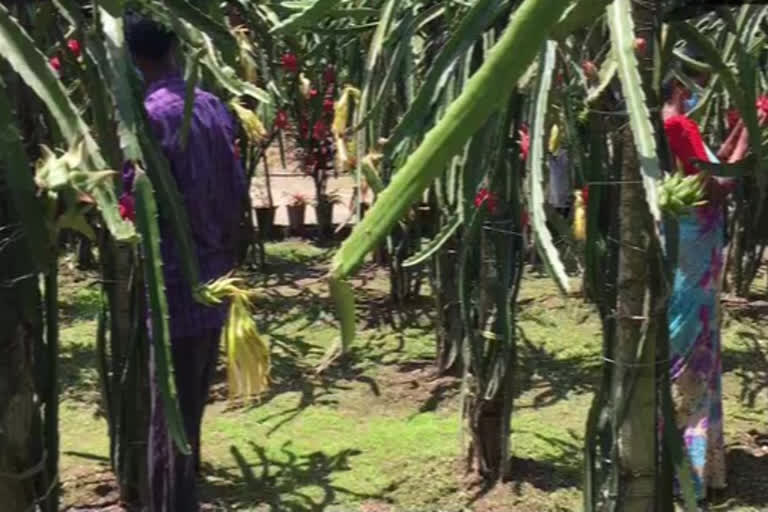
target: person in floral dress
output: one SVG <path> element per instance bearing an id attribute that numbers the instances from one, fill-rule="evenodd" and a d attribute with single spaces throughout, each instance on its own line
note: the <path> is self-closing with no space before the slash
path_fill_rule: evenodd
<path id="1" fill-rule="evenodd" d="M 726 484 L 725 454 L 723 428 L 721 339 L 720 334 L 720 286 L 723 267 L 724 233 L 724 202 L 732 186 L 731 182 L 709 176 L 707 186 L 707 204 L 679 219 L 678 263 L 668 310 L 672 391 L 678 428 L 682 431 L 699 501 L 706 498 L 708 489 L 723 489 Z M 692 107 L 690 92 L 674 77 L 664 85 L 665 102 L 662 113 L 666 136 L 677 167 L 688 176 L 702 172 L 695 162 L 735 162 L 743 159 L 747 151 L 747 132 L 742 121 L 732 122 L 732 131 L 716 156 L 707 148 L 697 124 L 685 114 Z M 761 110 L 761 121 L 766 118 Z"/>

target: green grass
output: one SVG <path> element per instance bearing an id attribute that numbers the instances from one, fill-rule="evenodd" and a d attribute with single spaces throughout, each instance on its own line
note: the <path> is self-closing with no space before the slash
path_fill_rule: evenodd
<path id="1" fill-rule="evenodd" d="M 584 420 L 601 371 L 599 324 L 591 309 L 578 299 L 561 299 L 549 279 L 529 278 L 524 282 L 519 318 L 521 332 L 517 398 L 513 416 L 511 446 L 513 481 L 484 494 L 464 477 L 457 383 L 450 379 L 429 380 L 425 375 L 435 347 L 427 303 L 409 312 L 415 320 L 402 331 L 390 325 L 384 275 L 374 272 L 358 293 L 362 329 L 348 357 L 318 376 L 314 370 L 338 334 L 322 279 L 328 252 L 294 241 L 267 245 L 273 276 L 254 279 L 263 295 L 258 304 L 258 324 L 273 342 L 273 387 L 260 405 L 236 410 L 220 399 L 208 408 L 204 424 L 203 454 L 205 470 L 204 498 L 224 510 L 395 512 L 409 510 L 538 511 L 579 510 Z M 62 287 L 62 303 L 67 314 L 62 333 L 62 462 L 66 502 L 84 505 L 99 501 L 94 486 L 73 489 L 82 476 L 105 468 L 108 445 L 104 420 L 98 417 L 98 386 L 93 349 L 99 295 L 96 288 L 73 282 Z M 724 510 L 750 511 L 768 508 L 768 461 L 738 448 L 753 429 L 764 430 L 768 363 L 763 355 L 763 322 L 728 317 L 724 331 L 725 386 L 730 488 Z"/>
<path id="2" fill-rule="evenodd" d="M 265 248 L 269 262 L 282 262 L 298 264 L 311 264 L 328 258 L 332 251 L 328 249 L 319 248 L 297 239 L 278 243 L 266 243 Z"/>

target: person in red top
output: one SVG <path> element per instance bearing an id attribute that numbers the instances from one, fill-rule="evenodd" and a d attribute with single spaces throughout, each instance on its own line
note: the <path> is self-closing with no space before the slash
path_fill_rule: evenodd
<path id="1" fill-rule="evenodd" d="M 698 174 L 701 170 L 696 166 L 696 161 L 710 162 L 713 160 L 704 140 L 697 123 L 687 116 L 685 105 L 691 95 L 687 88 L 680 82 L 673 78 L 663 87 L 666 100 L 662 112 L 664 127 L 670 150 L 675 159 L 678 166 L 683 168 L 686 175 Z M 727 163 L 732 163 L 742 160 L 746 155 L 748 148 L 748 133 L 744 126 L 743 121 L 739 120 L 734 126 L 730 134 L 717 153 L 717 159 Z M 723 193 L 730 192 L 731 182 L 712 178 L 710 182 L 709 191 L 711 195 L 709 199 L 718 201 L 724 199 Z"/>
<path id="2" fill-rule="evenodd" d="M 673 290 L 668 307 L 668 315 L 672 394 L 675 401 L 677 425 L 685 441 L 698 499 L 706 500 L 708 488 L 723 489 L 726 484 L 721 375 L 722 371 L 719 312 L 720 277 L 723 265 L 724 237 L 724 202 L 734 182 L 707 176 L 707 204 L 679 219 L 678 258 Z M 697 162 L 737 162 L 746 156 L 748 134 L 742 122 L 737 122 L 716 156 L 707 148 L 697 123 L 686 115 L 686 102 L 692 95 L 677 79 L 671 79 L 664 86 L 665 103 L 662 112 L 666 137 L 677 168 L 681 168 L 687 176 L 703 172 Z"/>

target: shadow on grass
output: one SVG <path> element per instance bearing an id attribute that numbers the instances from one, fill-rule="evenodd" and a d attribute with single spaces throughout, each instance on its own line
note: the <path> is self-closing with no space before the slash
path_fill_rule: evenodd
<path id="1" fill-rule="evenodd" d="M 288 263 L 282 273 L 265 276 L 253 276 L 251 280 L 257 286 L 261 287 L 263 296 L 260 321 L 269 323 L 275 319 L 285 323 L 293 320 L 284 316 L 286 311 L 296 308 L 301 312 L 292 316 L 294 320 L 301 316 L 306 317 L 306 326 L 309 327 L 314 322 L 325 319 L 332 321 L 335 308 L 327 283 L 323 278 L 327 275 L 327 270 L 298 264 Z M 399 304 L 391 298 L 387 290 L 373 290 L 365 288 L 367 282 L 375 280 L 376 266 L 367 266 L 358 273 L 357 281 L 351 282 L 355 290 L 356 318 L 363 328 L 371 330 L 386 326 L 395 329 L 418 325 L 431 324 L 434 303 L 431 297 L 425 296 L 413 297 L 403 304 Z M 328 325 L 336 325 L 334 321 Z"/>
<path id="2" fill-rule="evenodd" d="M 747 331 L 738 331 L 739 342 L 743 345 L 744 350 L 724 349 L 723 354 L 723 373 L 733 372 L 739 379 L 741 384 L 740 401 L 747 406 L 753 408 L 761 394 L 768 388 L 768 354 L 762 341 L 765 337 L 762 332 L 758 333 Z"/>
<path id="3" fill-rule="evenodd" d="M 96 395 L 100 393 L 96 351 L 92 343 L 69 343 L 60 347 L 59 358 L 59 369 L 60 375 L 59 380 L 60 392 L 63 397 L 79 402 L 92 403 Z"/>
<path id="4" fill-rule="evenodd" d="M 715 496 L 713 509 L 722 510 L 729 510 L 736 506 L 747 507 L 752 507 L 758 510 L 768 510 L 768 455 L 762 455 L 760 447 L 755 450 L 745 447 L 729 449 L 726 456 L 727 480 L 727 488 Z M 763 435 L 764 442 L 768 442 L 768 436 Z M 721 508 L 726 504 L 728 508 Z"/>
<path id="5" fill-rule="evenodd" d="M 460 392 L 460 379 L 453 377 L 444 377 L 437 381 L 430 391 L 429 396 L 418 409 L 419 413 L 431 412 L 436 411 L 443 402 L 456 398 Z"/>
<path id="6" fill-rule="evenodd" d="M 298 403 L 291 408 L 283 409 L 263 418 L 262 422 L 275 422 L 266 435 L 271 435 L 283 426 L 299 417 L 301 413 L 313 406 L 336 406 L 340 395 L 352 389 L 355 384 L 363 384 L 373 396 L 381 396 L 379 381 L 368 373 L 387 366 L 393 367 L 411 355 L 406 349 L 408 335 L 396 332 L 374 333 L 360 337 L 346 352 L 320 373 L 316 367 L 330 346 L 311 342 L 313 333 L 320 329 L 325 329 L 324 337 L 328 338 L 328 329 L 335 331 L 337 327 L 328 308 L 332 306 L 329 298 L 321 296 L 311 289 L 303 289 L 295 296 L 286 296 L 278 289 L 273 288 L 268 291 L 268 299 L 258 308 L 257 319 L 260 330 L 272 341 L 271 382 L 270 388 L 260 401 L 258 406 L 264 405 L 285 393 L 299 393 Z M 220 366 L 214 387 L 214 396 L 219 399 L 226 382 L 224 367 Z M 357 304 L 363 311 L 367 307 L 364 299 Z M 424 332 L 417 330 L 417 336 Z"/>
<path id="7" fill-rule="evenodd" d="M 537 460 L 530 458 L 511 457 L 509 463 L 509 473 L 504 477 L 503 489 L 519 496 L 525 493 L 523 486 L 528 484 L 537 489 L 546 493 L 551 493 L 561 489 L 579 488 L 582 479 L 580 462 L 582 448 L 580 440 L 572 433 L 570 438 L 556 438 L 537 433 L 531 433 L 537 438 L 559 449 L 559 456 L 545 460 Z M 483 482 L 478 482 L 469 489 L 473 493 L 470 499 L 470 505 L 478 502 L 494 488 L 494 484 L 487 484 Z"/>
<path id="8" fill-rule="evenodd" d="M 267 394 L 263 397 L 258 406 L 265 405 L 282 394 L 291 392 L 300 394 L 298 403 L 293 407 L 276 412 L 261 419 L 262 423 L 278 420 L 267 432 L 268 437 L 288 423 L 298 418 L 304 411 L 313 406 L 338 406 L 338 396 L 351 389 L 354 383 L 364 384 L 373 396 L 380 396 L 381 392 L 378 381 L 365 373 L 370 365 L 381 364 L 372 362 L 374 355 L 377 360 L 388 352 L 378 351 L 368 343 L 350 347 L 349 352 L 320 374 L 305 362 L 308 354 L 320 352 L 319 348 L 306 342 L 302 336 L 290 337 L 272 333 L 271 338 L 282 346 L 290 347 L 295 350 L 292 354 L 275 351 L 272 360 L 272 374 L 273 382 Z"/>
<path id="9" fill-rule="evenodd" d="M 541 390 L 534 398 L 531 407 L 535 408 L 550 406 L 562 400 L 566 400 L 569 393 L 581 394 L 594 392 L 599 383 L 601 368 L 599 354 L 588 354 L 569 357 L 559 357 L 553 352 L 547 351 L 543 346 L 537 346 L 527 337 L 522 329 L 518 327 L 518 387 L 519 393 L 535 389 Z"/>
<path id="10" fill-rule="evenodd" d="M 543 461 L 530 459 L 512 458 L 510 466 L 510 473 L 507 478 L 510 482 L 517 492 L 522 482 L 527 482 L 537 488 L 546 492 L 552 492 L 558 489 L 577 487 L 581 482 L 581 456 L 583 448 L 581 440 L 569 429 L 570 436 L 566 438 L 553 437 L 538 433 L 531 433 L 537 438 L 547 443 L 558 450 L 559 454 L 556 458 Z"/>
<path id="11" fill-rule="evenodd" d="M 60 269 L 60 279 L 58 300 L 60 321 L 63 326 L 79 321 L 88 320 L 93 320 L 98 316 L 101 306 L 102 297 L 98 274 L 94 272 L 86 272 L 74 271 L 65 267 Z"/>
<path id="12" fill-rule="evenodd" d="M 248 506 L 260 510 L 295 512 L 321 512 L 344 496 L 360 499 L 386 499 L 381 495 L 370 495 L 353 491 L 333 484 L 333 474 L 350 470 L 350 459 L 362 453 L 355 449 L 345 449 L 331 455 L 320 451 L 300 456 L 292 452 L 288 442 L 281 447 L 281 457 L 269 457 L 263 447 L 250 442 L 251 459 L 256 459 L 253 463 L 235 446 L 230 447 L 230 452 L 234 460 L 235 466 L 214 468 L 208 465 L 203 469 L 207 477 L 202 489 L 203 500 L 225 510 L 240 510 Z"/>

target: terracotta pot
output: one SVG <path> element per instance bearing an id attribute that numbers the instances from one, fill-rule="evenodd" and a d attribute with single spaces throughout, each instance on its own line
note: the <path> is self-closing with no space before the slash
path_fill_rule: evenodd
<path id="1" fill-rule="evenodd" d="M 289 228 L 290 232 L 295 233 L 301 231 L 304 226 L 305 222 L 306 206 L 305 204 L 299 204 L 295 205 L 288 205 L 287 208 L 289 224 Z"/>
<path id="2" fill-rule="evenodd" d="M 254 209 L 256 215 L 257 223 L 262 239 L 271 239 L 273 231 L 276 207 L 259 207 Z"/>

